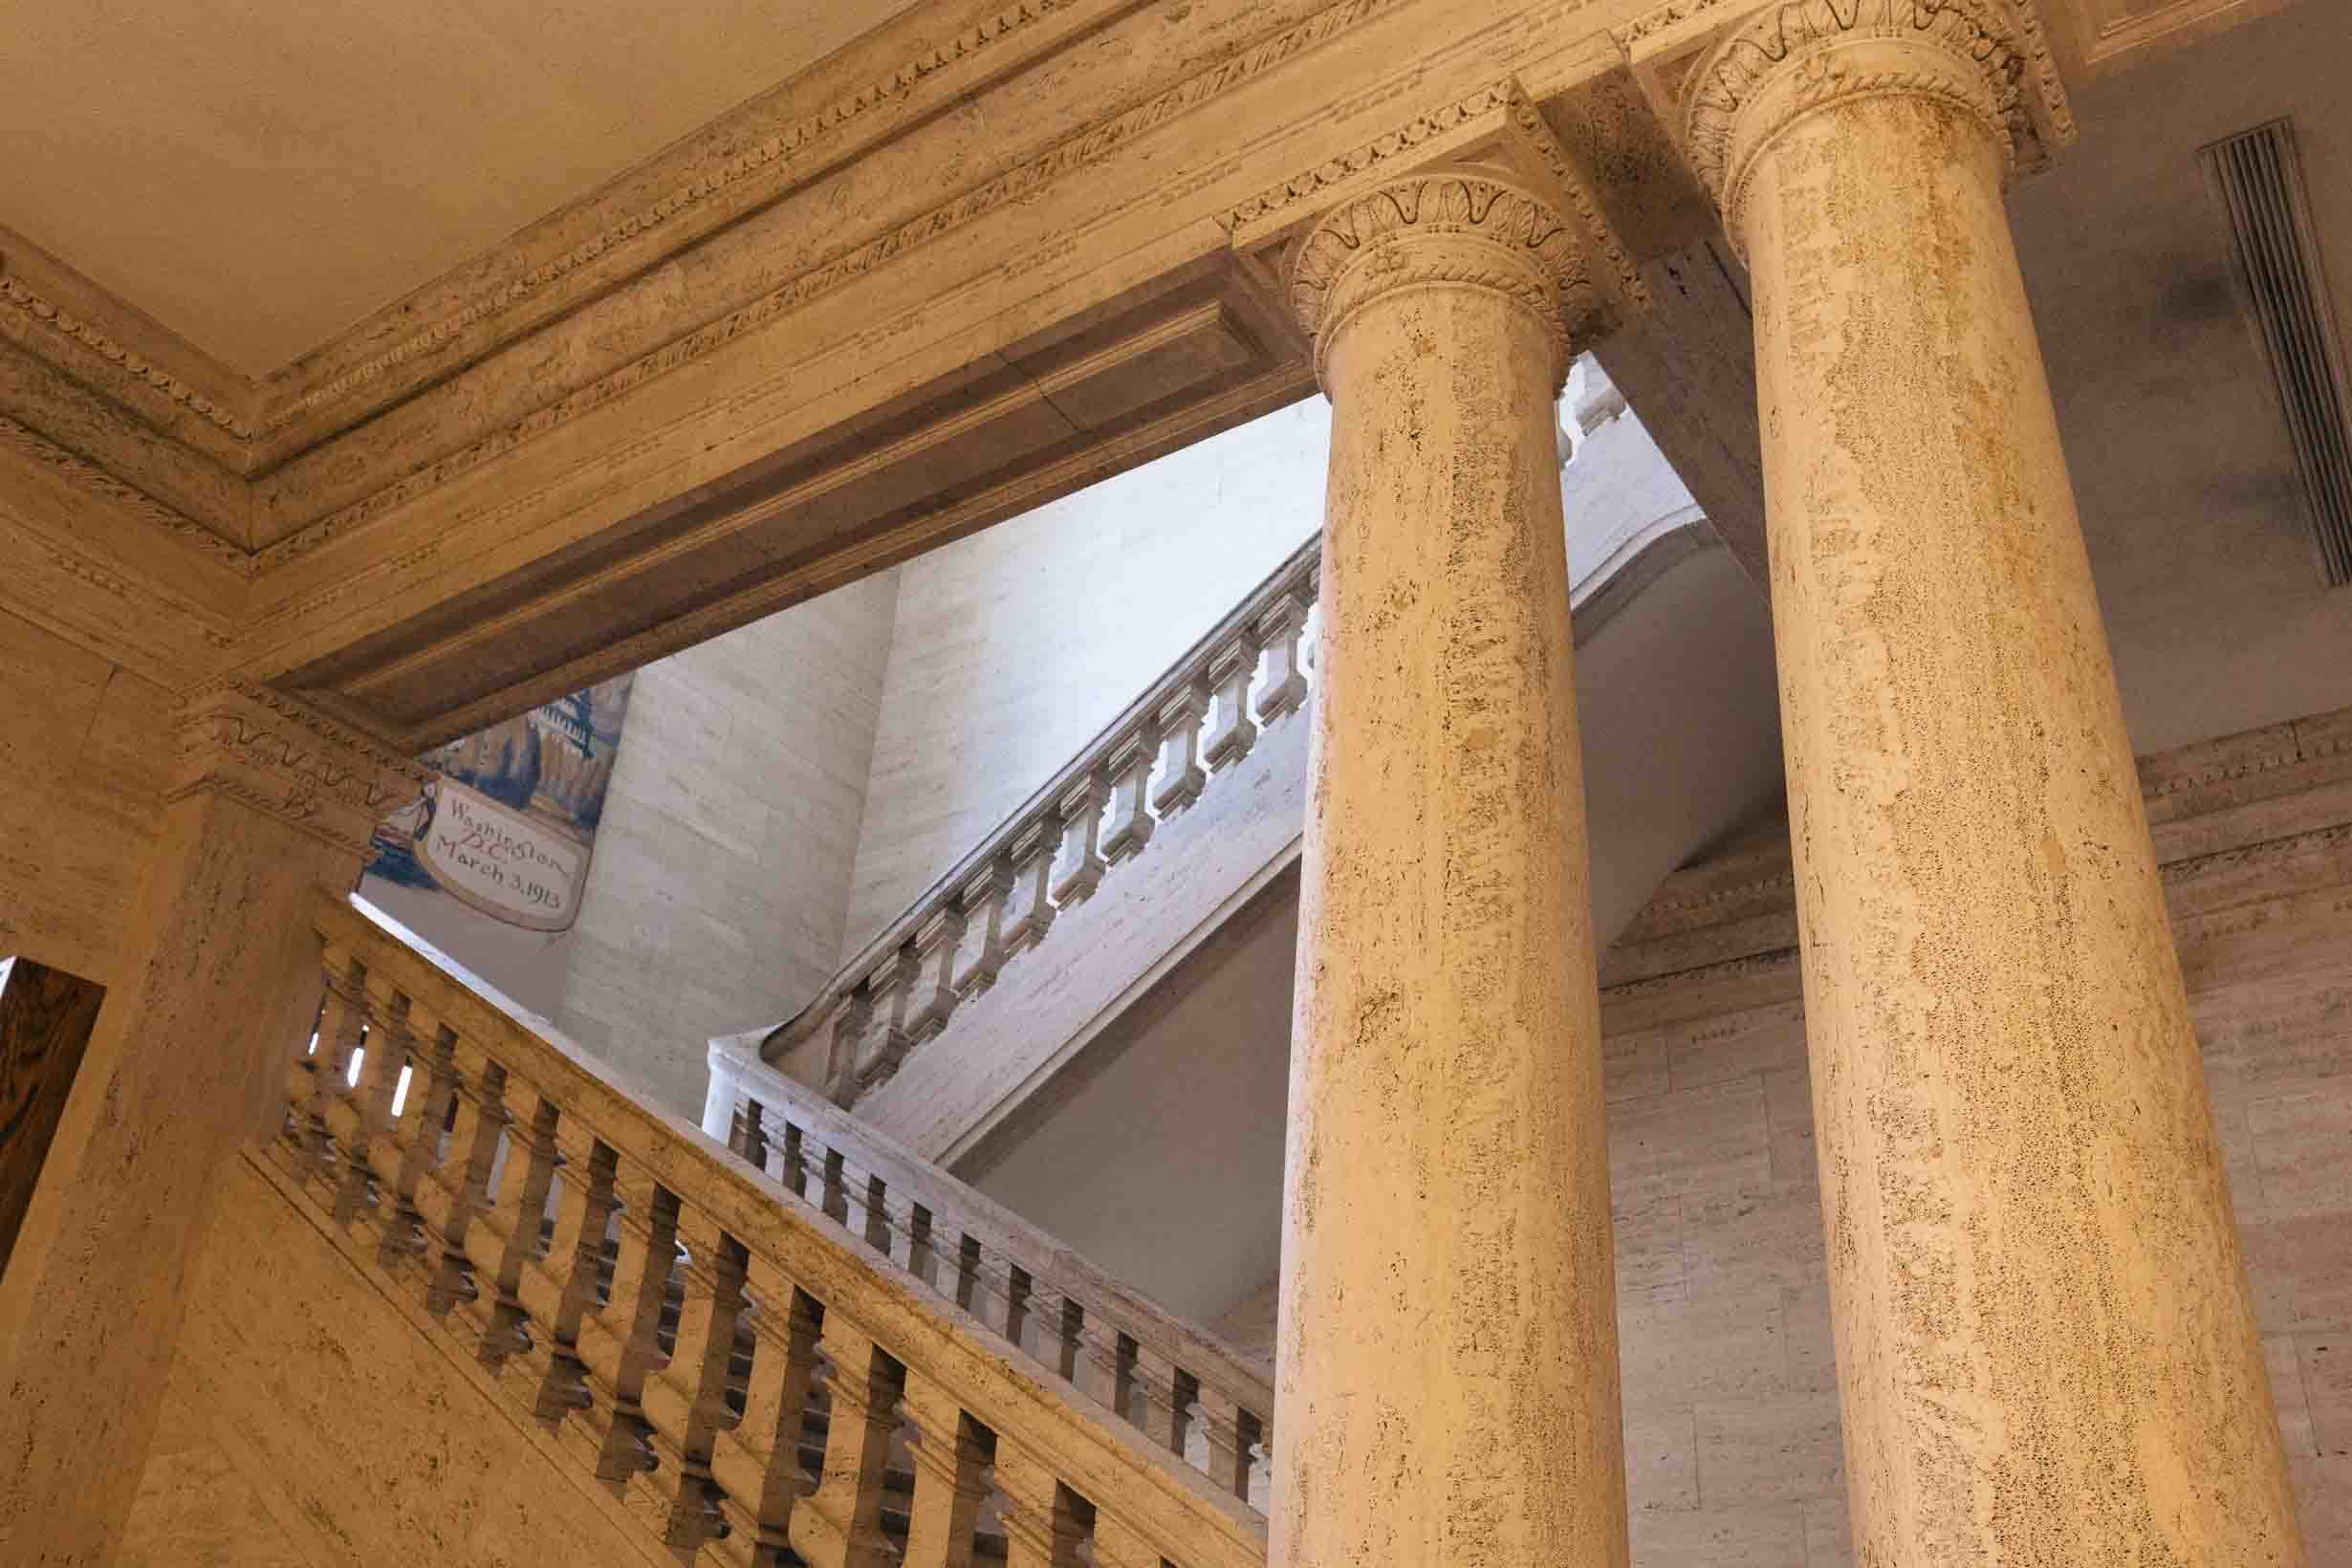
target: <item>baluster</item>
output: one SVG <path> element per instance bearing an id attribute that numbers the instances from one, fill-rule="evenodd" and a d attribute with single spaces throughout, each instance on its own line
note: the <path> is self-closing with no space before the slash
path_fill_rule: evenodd
<path id="1" fill-rule="evenodd" d="M 919 1204 L 909 1204 L 908 1246 L 905 1263 L 909 1272 L 926 1284 L 936 1288 L 936 1256 L 933 1246 L 933 1216 L 928 1209 Z"/>
<path id="2" fill-rule="evenodd" d="M 815 1491 L 816 1483 L 800 1460 L 808 1404 L 817 1376 L 822 1308 L 782 1275 L 772 1261 L 753 1253 L 747 1260 L 748 1286 L 753 1301 L 752 1323 L 758 1337 L 742 1426 L 755 1448 L 763 1441 L 769 1444 L 763 1492 L 755 1510 L 760 1531 L 754 1561 L 764 1568 L 780 1568 L 790 1558 L 789 1523 L 795 1503 Z"/>
<path id="3" fill-rule="evenodd" d="M 953 904 L 947 904 L 921 922 L 911 945 L 916 970 L 907 1025 L 907 1050 L 926 1042 L 944 1031 L 959 998 L 953 980 L 956 950 L 964 929 L 964 916 Z"/>
<path id="4" fill-rule="evenodd" d="M 542 1256 L 548 1201 L 559 1160 L 556 1135 L 560 1107 L 533 1086 L 519 1085 L 512 1100 L 505 1163 L 492 1208 L 491 1228 L 507 1230 L 494 1266 L 491 1319 L 478 1351 L 478 1359 L 494 1369 L 502 1369 L 509 1357 L 527 1355 L 533 1348 L 529 1311 L 519 1292 L 524 1266 Z"/>
<path id="5" fill-rule="evenodd" d="M 999 855 L 967 880 L 956 895 L 964 918 L 963 935 L 957 947 L 952 983 L 959 997 L 968 1000 L 986 992 L 993 985 L 1007 957 L 1003 938 L 1008 905 L 1014 887 L 1013 866 L 1009 858 Z"/>
<path id="6" fill-rule="evenodd" d="M 1103 772 L 1099 767 L 1069 789 L 1057 803 L 1057 815 L 1061 824 L 1061 839 L 1051 886 L 1052 897 L 1058 909 L 1067 910 L 1093 895 L 1106 869 L 1098 848 L 1101 815 L 1109 791 Z"/>
<path id="7" fill-rule="evenodd" d="M 1209 692 L 1204 681 L 1190 681 L 1164 703 L 1155 718 L 1160 735 L 1159 782 L 1152 793 L 1151 802 L 1163 822 L 1187 809 L 1198 799 L 1208 777 L 1198 759 L 1201 729 L 1209 708 Z"/>
<path id="8" fill-rule="evenodd" d="M 681 1234 L 689 1254 L 685 1269 L 686 1287 L 669 1363 L 672 1380 L 688 1400 L 680 1467 L 680 1487 L 664 1535 L 664 1544 L 688 1554 L 731 1533 L 724 1511 L 727 1495 L 710 1470 L 718 1433 L 735 1428 L 738 1419 L 728 1400 L 730 1363 L 748 1268 L 748 1251 L 693 1209 L 681 1213 Z"/>
<path id="9" fill-rule="evenodd" d="M 506 1072 L 499 1063 L 485 1060 L 478 1072 L 473 1094 L 468 1094 L 461 1078 L 456 1099 L 456 1118 L 448 1144 L 450 1158 L 462 1161 L 450 1189 L 437 1263 L 427 1292 L 427 1308 L 436 1318 L 445 1318 L 456 1304 L 479 1299 L 474 1265 L 468 1254 L 466 1240 L 475 1214 L 487 1206 L 491 1178 L 508 1118 L 504 1102 Z"/>
<path id="10" fill-rule="evenodd" d="M 820 1350 L 836 1370 L 828 1382 L 830 1404 L 828 1438 L 815 1503 L 820 1513 L 843 1527 L 846 1568 L 885 1568 L 898 1555 L 880 1526 L 885 1464 L 904 1379 L 904 1369 L 838 1311 L 828 1311 L 821 1329 Z"/>
<path id="11" fill-rule="evenodd" d="M 849 1226 L 844 1156 L 838 1150 L 826 1150 L 823 1156 L 821 1211 L 845 1230 Z"/>
<path id="12" fill-rule="evenodd" d="M 913 1043 L 910 1028 L 920 964 L 910 943 L 897 950 L 864 981 L 863 989 L 870 999 L 864 1030 L 856 1046 L 855 1081 L 860 1093 L 870 1092 L 892 1078 Z"/>
<path id="13" fill-rule="evenodd" d="M 1169 1360 L 1149 1344 L 1139 1343 L 1134 1361 L 1137 1410 L 1134 1417 L 1154 1446 L 1182 1455 L 1182 1434 L 1178 1414 L 1190 1401 L 1180 1397 L 1178 1380 L 1187 1378 Z"/>
<path id="14" fill-rule="evenodd" d="M 676 1265 L 676 1233 L 680 1203 L 674 1194 L 656 1184 L 645 1206 L 646 1229 L 641 1240 L 624 1220 L 605 1320 L 620 1344 L 619 1363 L 614 1378 L 614 1408 L 597 1471 L 599 1479 L 619 1484 L 658 1468 L 658 1455 L 651 1442 L 652 1428 L 642 1410 L 642 1391 L 647 1374 L 667 1362 L 659 1345 L 659 1327 L 668 1280 Z"/>
<path id="15" fill-rule="evenodd" d="M 1107 758 L 1110 786 L 1109 820 L 1101 851 L 1107 863 L 1115 865 L 1143 851 L 1156 826 L 1147 805 L 1149 779 L 1160 745 L 1156 726 L 1147 721 L 1117 739 Z"/>
<path id="16" fill-rule="evenodd" d="M 1203 1385 L 1198 1403 L 1198 1424 L 1205 1436 L 1209 1453 L 1207 1472 L 1219 1488 L 1247 1502 L 1250 1496 L 1252 1449 L 1259 1436 L 1257 1417 L 1215 1386 Z"/>
<path id="17" fill-rule="evenodd" d="M 831 1022 L 832 1034 L 824 1088 L 828 1100 L 846 1108 L 858 1094 L 857 1071 L 860 1051 L 873 1018 L 873 998 L 861 983 L 840 999 Z"/>
<path id="18" fill-rule="evenodd" d="M 1082 1303 L 1063 1294 L 1059 1296 L 1049 1316 L 1043 1317 L 1038 1358 L 1077 1389 L 1081 1367 L 1086 1316 Z"/>
<path id="19" fill-rule="evenodd" d="M 764 1128 L 764 1108 L 761 1102 L 745 1095 L 739 1095 L 730 1122 L 729 1147 L 757 1169 L 766 1170 L 767 1140 Z"/>
<path id="20" fill-rule="evenodd" d="M 1209 681 L 1215 699 L 1204 750 L 1204 758 L 1210 768 L 1222 771 L 1245 757 L 1252 748 L 1258 731 L 1248 715 L 1248 694 L 1259 662 L 1258 636 L 1253 627 L 1237 629 L 1213 654 L 1209 665 Z"/>
<path id="21" fill-rule="evenodd" d="M 1300 660 L 1300 645 L 1310 601 L 1303 586 L 1295 583 L 1287 587 L 1272 605 L 1257 617 L 1254 627 L 1263 644 L 1267 659 L 1267 678 L 1255 700 L 1254 708 L 1258 724 L 1267 729 L 1304 704 L 1308 689 Z"/>
<path id="22" fill-rule="evenodd" d="M 361 1047 L 367 1025 L 366 970 L 363 961 L 352 956 L 338 973 L 329 967 L 325 997 L 316 1034 L 317 1047 L 309 1059 L 312 1068 L 305 1136 L 301 1143 L 297 1176 L 305 1183 L 315 1179 L 326 1184 L 332 1193 L 337 1186 L 335 1143 L 330 1124 L 330 1105 L 349 1093 L 348 1077 L 352 1053 Z"/>
<path id="23" fill-rule="evenodd" d="M 411 1082 L 408 1100 L 394 1131 L 402 1156 L 395 1183 L 393 1215 L 384 1228 L 378 1253 L 379 1266 L 393 1273 L 404 1260 L 424 1254 L 427 1245 L 425 1221 L 417 1202 L 417 1190 L 428 1172 L 437 1168 L 441 1160 L 441 1140 L 458 1092 L 458 1071 L 455 1056 L 456 1035 L 447 1025 L 438 1025 L 427 1059 L 422 1062 Z"/>
<path id="24" fill-rule="evenodd" d="M 957 1252 L 953 1298 L 959 1308 L 977 1316 L 983 1266 L 981 1245 L 977 1238 L 968 1233 L 961 1237 Z"/>
<path id="25" fill-rule="evenodd" d="M 1028 1272 L 1016 1265 L 1008 1265 L 1004 1337 L 1016 1347 L 1027 1349 L 1025 1338 L 1029 1324 L 1034 1280 Z"/>
<path id="26" fill-rule="evenodd" d="M 863 1237 L 868 1244 L 886 1258 L 893 1255 L 895 1231 L 889 1216 L 887 1184 L 881 1176 L 868 1176 L 863 1188 Z"/>
<path id="27" fill-rule="evenodd" d="M 979 1510 L 992 1485 L 988 1470 L 994 1450 L 994 1434 L 965 1412 L 954 1399 L 910 1370 L 901 1403 L 901 1412 L 912 1428 L 916 1480 L 903 1561 L 910 1568 L 971 1568 Z"/>
<path id="28" fill-rule="evenodd" d="M 534 1414 L 553 1426 L 573 1411 L 590 1409 L 594 1400 L 577 1346 L 581 1318 L 599 1307 L 603 1281 L 603 1247 L 618 1202 L 615 1180 L 618 1157 L 608 1145 L 593 1139 L 585 1148 L 564 1138 L 559 1124 L 558 1146 L 564 1165 L 555 1230 L 548 1254 L 562 1271 L 561 1296 L 552 1320 L 550 1366 L 538 1394 Z"/>
<path id="29" fill-rule="evenodd" d="M 381 1018 L 371 1025 L 362 1061 L 361 1078 L 354 1095 L 357 1120 L 335 1209 L 336 1223 L 347 1226 L 363 1210 L 376 1211 L 381 1202 L 371 1158 L 377 1139 L 391 1132 L 391 1103 L 400 1074 L 415 1042 L 408 1025 L 409 996 L 394 991 L 381 1011 Z"/>
<path id="30" fill-rule="evenodd" d="M 1003 932 L 1004 960 L 1008 961 L 1037 944 L 1051 926 L 1056 912 L 1052 900 L 1053 872 L 1062 832 L 1059 816 L 1049 810 L 1043 817 L 1022 827 L 1013 837 L 1008 853 L 1013 878 L 1011 901 Z"/>
<path id="31" fill-rule="evenodd" d="M 796 1123 L 786 1122 L 779 1178 L 782 1185 L 797 1196 L 805 1198 L 807 1187 L 807 1171 L 802 1130 Z"/>
<path id="32" fill-rule="evenodd" d="M 1052 1470 L 999 1433 L 993 1463 L 995 1484 L 1004 1500 L 1003 1512 L 1008 1542 L 1008 1568 L 1080 1568 L 1079 1545 L 1088 1534 L 1090 1510 L 1072 1491 L 1057 1480 Z"/>

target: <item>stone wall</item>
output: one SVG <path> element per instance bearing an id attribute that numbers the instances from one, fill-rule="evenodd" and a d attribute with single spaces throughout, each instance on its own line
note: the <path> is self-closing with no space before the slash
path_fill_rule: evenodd
<path id="1" fill-rule="evenodd" d="M 1316 398 L 1228 431 L 903 565 L 897 621 L 841 961 L 870 939 L 1076 752 L 1321 524 L 1328 404 Z"/>
<path id="2" fill-rule="evenodd" d="M 1785 827 L 1778 825 L 1674 877 L 1604 963 L 1604 1018 L 1629 1488 L 1637 1565 L 1740 1563 L 1746 1568 L 1828 1568 L 1852 1562 Z M 2157 838 L 2314 1568 L 2352 1568 L 2352 711 L 2192 747 L 2143 763 Z"/>
<path id="3" fill-rule="evenodd" d="M 253 1568 L 407 1568 L 416 1563 L 662 1565 L 643 1531 L 625 1528 L 581 1467 L 484 1393 L 485 1372 L 453 1360 L 414 1321 L 422 1309 L 385 1297 L 251 1159 L 230 1160 L 209 1242 L 187 1284 L 186 1310 L 161 1420 L 118 1561 L 119 1568 L 184 1568 L 196 1563 Z"/>
<path id="4" fill-rule="evenodd" d="M 147 863 L 160 816 L 159 795 L 175 751 L 172 699 L 161 687 L 22 619 L 0 611 L 0 951 L 16 952 L 99 982 L 113 979 L 120 928 Z"/>
<path id="5" fill-rule="evenodd" d="M 899 582 L 885 572 L 648 666 L 638 674 L 577 923 L 569 939 L 556 1023 L 565 1034 L 643 1085 L 665 1106 L 694 1119 L 702 1111 L 708 1039 L 789 1016 L 831 975 L 841 947 Z"/>

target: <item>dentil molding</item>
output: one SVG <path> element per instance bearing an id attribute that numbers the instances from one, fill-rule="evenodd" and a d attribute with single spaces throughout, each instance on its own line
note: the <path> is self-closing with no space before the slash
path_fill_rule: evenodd
<path id="1" fill-rule="evenodd" d="M 412 798 L 433 773 L 371 737 L 268 686 L 226 680 L 202 688 L 186 701 L 179 723 L 177 766 L 166 802 L 207 792 L 236 799 L 291 827 L 356 855 L 363 851 L 379 820 Z"/>

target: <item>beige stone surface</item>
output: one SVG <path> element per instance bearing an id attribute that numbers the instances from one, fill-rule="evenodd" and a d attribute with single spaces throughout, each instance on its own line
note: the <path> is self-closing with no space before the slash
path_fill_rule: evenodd
<path id="1" fill-rule="evenodd" d="M 0 1287 L 0 1559 L 30 1563 L 99 1563 L 119 1536 L 163 1390 L 189 1262 L 206 1234 L 218 1173 L 234 1149 L 278 1119 L 272 1077 L 280 1042 L 304 1037 L 321 988 L 315 944 L 303 929 L 304 913 L 320 891 L 350 886 L 368 823 L 414 783 L 414 771 L 308 709 L 269 693 L 215 687 L 165 731 L 175 754 L 157 849 L 145 871 L 105 998 Z"/>
<path id="2" fill-rule="evenodd" d="M 0 947 L 103 982 L 117 978 L 125 920 L 153 844 L 168 754 L 171 698 L 161 687 L 15 616 L 0 610 L 0 670 L 5 670 L 6 714 L 0 718 Z"/>
<path id="3" fill-rule="evenodd" d="M 882 574 L 652 665 L 639 673 L 553 1018 L 567 1034 L 654 1092 L 674 1112 L 700 1117 L 708 1039 L 794 1013 L 832 973 L 842 946 L 899 588 L 895 574 Z"/>
<path id="4" fill-rule="evenodd" d="M 1737 842 L 1672 878 L 1608 960 L 1608 1045 L 1629 1483 L 1637 1563 L 1679 1563 L 1708 1540 L 1783 1541 L 1791 1503 L 1767 1494 L 1791 1480 L 1782 1458 L 1811 1454 L 1808 1420 L 1838 1388 L 1801 1007 L 1791 964 L 1778 995 L 1758 999 L 1743 967 L 1777 954 L 1793 957 L 1795 880 L 1785 841 L 1767 831 L 1750 847 Z M 2310 1561 L 2330 1568 L 2352 1564 L 2352 1522 L 2335 1501 L 2346 1444 L 2341 1348 L 2352 1335 L 2352 1253 L 2341 1245 L 2352 1200 L 2332 1179 L 2343 1139 L 2341 1106 L 2352 1101 L 2352 912 L 2345 863 L 2314 873 L 2315 847 L 2340 840 L 2352 807 L 2341 789 L 2348 764 L 2332 714 L 2145 758 L 2139 767 L 2157 827 L 2175 939 L 2192 977 L 2189 1001 L 2254 1293 L 2269 1383 L 2276 1401 Z M 1803 1515 L 1808 1568 L 1853 1562 L 1842 1495 L 1812 1495 L 1793 1505 Z M 1691 1172 L 1682 1184 L 1645 1195 L 1630 1191 L 1629 1157 L 1653 1185 L 1666 1170 Z M 1691 1197 L 1726 1149 L 1732 1179 Z M 2281 1173 L 2292 1213 L 2276 1215 L 2271 1174 Z M 1644 1023 L 1670 1000 L 1677 1022 Z M 1700 1424 L 1712 1418 L 1714 1443 L 1703 1448 Z M 1725 1100 L 1755 1109 L 1727 1120 Z"/>
<path id="5" fill-rule="evenodd" d="M 460 1364 L 320 1232 L 323 1217 L 297 1208 L 249 1158 L 232 1159 L 221 1181 L 217 1220 L 185 1284 L 187 1310 L 170 1369 L 164 1408 L 116 1562 L 122 1568 L 354 1568 L 435 1561 L 530 1568 L 560 1562 L 647 1565 L 670 1561 L 599 1508 L 586 1473 L 556 1462 L 512 1413 L 485 1398 Z"/>
<path id="6" fill-rule="evenodd" d="M 1889 2 L 1847 15 L 1778 8 L 1731 29 L 1685 87 L 1690 144 L 1753 275 L 1775 613 L 1830 1281 L 1858 1555 L 2102 1564 L 2139 1554 L 2276 1566 L 2303 1560 L 2215 1134 L 2068 476 L 2001 201 L 2004 160 L 2040 157 L 2052 115 L 2025 37 L 1951 11 L 1915 28 L 1910 4 Z M 1770 1474 L 1730 1495 L 1799 1497 L 1822 1446 L 1782 1418 L 1768 1448 L 1718 1431 L 1724 1461 L 1770 1457 Z"/>
<path id="7" fill-rule="evenodd" d="M 1626 1550 L 1601 1061 L 1553 397 L 1569 365 L 1563 309 L 1579 254 L 1555 207 L 1483 174 L 1442 171 L 1353 197 L 1304 238 L 1292 275 L 1334 413 L 1300 917 L 1284 1210 L 1271 1561 L 1293 1565 L 1383 1560 L 1623 1564 Z"/>

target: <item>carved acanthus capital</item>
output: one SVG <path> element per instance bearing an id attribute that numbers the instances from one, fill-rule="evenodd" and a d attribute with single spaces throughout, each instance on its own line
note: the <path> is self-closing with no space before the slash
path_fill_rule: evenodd
<path id="1" fill-rule="evenodd" d="M 1290 303 L 1314 342 L 1318 378 L 1325 383 L 1328 351 L 1352 315 L 1394 291 L 1435 284 L 1486 290 L 1523 304 L 1539 318 L 1553 345 L 1555 387 L 1564 381 L 1571 359 L 1569 320 L 1588 310 L 1594 287 L 1587 257 L 1558 209 L 1517 185 L 1473 167 L 1426 173 L 1390 182 L 1346 202 L 1322 217 L 1295 250 L 1289 282 Z"/>
<path id="2" fill-rule="evenodd" d="M 207 791 L 237 799 L 308 835 L 357 854 L 363 851 L 377 823 L 411 799 L 433 773 L 377 740 L 278 690 L 251 683 L 229 681 L 205 686 L 187 700 L 180 719 L 178 767 L 164 798 L 171 801 Z"/>
<path id="3" fill-rule="evenodd" d="M 1758 7 L 1750 0 L 1673 0 L 1616 34 L 1636 76 L 1659 115 L 1679 129 L 1687 158 L 1724 218 L 1735 249 L 1743 244 L 1740 216 L 1754 160 L 1791 124 L 1829 105 L 1864 97 L 1905 96 L 1938 100 L 1982 121 L 1996 138 L 2013 173 L 2041 168 L 2075 135 L 2074 122 L 2031 0 L 1779 0 Z"/>

